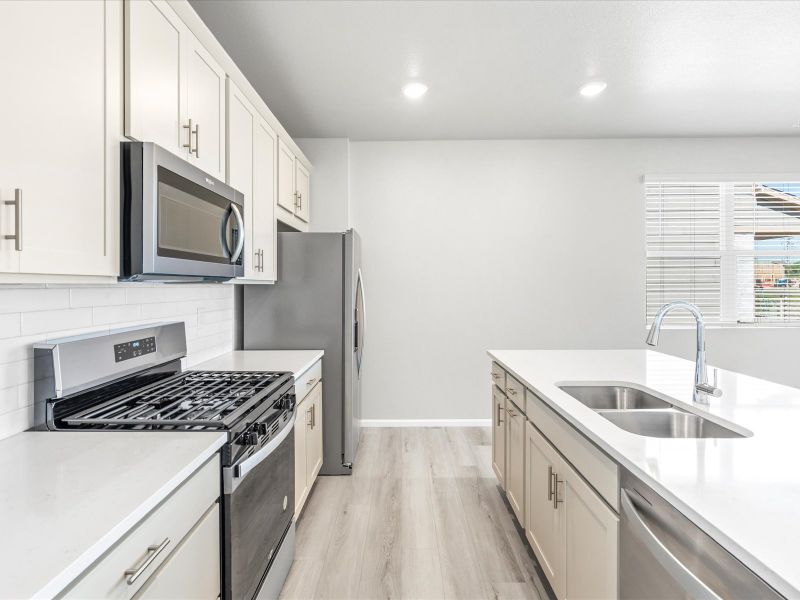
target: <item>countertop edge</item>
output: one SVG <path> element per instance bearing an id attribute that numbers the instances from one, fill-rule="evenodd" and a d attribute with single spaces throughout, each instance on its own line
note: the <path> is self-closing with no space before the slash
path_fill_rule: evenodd
<path id="1" fill-rule="evenodd" d="M 303 375 L 317 362 L 323 358 L 324 354 L 324 350 L 319 350 L 317 354 L 301 368 L 298 372 L 294 373 L 294 377 L 296 378 Z"/>
<path id="2" fill-rule="evenodd" d="M 671 492 L 669 488 L 654 478 L 592 431 L 585 428 L 581 422 L 562 408 L 560 404 L 541 391 L 539 386 L 534 385 L 496 355 L 500 350 L 495 349 L 485 351 L 490 358 L 511 373 L 532 391 L 563 419 L 612 459 L 644 482 L 697 525 L 734 556 L 780 593 L 788 598 L 800 597 L 800 591 L 773 570 L 697 512 L 693 508 Z"/>
<path id="3" fill-rule="evenodd" d="M 219 450 L 227 440 L 226 434 L 220 434 L 218 438 L 138 507 L 109 531 L 61 572 L 50 580 L 47 584 L 33 595 L 34 598 L 52 598 L 66 590 L 73 583 L 99 558 L 112 547 L 173 492 Z"/>

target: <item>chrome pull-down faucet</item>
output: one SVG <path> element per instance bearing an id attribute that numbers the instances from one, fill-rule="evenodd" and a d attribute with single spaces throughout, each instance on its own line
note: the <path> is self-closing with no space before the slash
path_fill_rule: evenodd
<path id="1" fill-rule="evenodd" d="M 693 402 L 707 404 L 709 395 L 716 397 L 722 396 L 722 390 L 716 387 L 716 377 L 713 385 L 708 383 L 705 352 L 705 325 L 702 313 L 695 305 L 685 301 L 675 301 L 661 307 L 657 313 L 651 326 L 646 340 L 647 344 L 655 347 L 658 342 L 660 332 L 665 316 L 673 310 L 682 308 L 690 312 L 696 321 L 697 341 L 695 372 L 693 391 Z"/>

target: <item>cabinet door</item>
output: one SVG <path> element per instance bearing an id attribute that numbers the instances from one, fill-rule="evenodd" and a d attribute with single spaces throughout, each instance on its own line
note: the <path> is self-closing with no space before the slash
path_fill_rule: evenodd
<path id="1" fill-rule="evenodd" d="M 253 190 L 254 174 L 254 136 L 256 120 L 256 111 L 231 80 L 228 80 L 228 105 L 227 182 L 233 187 L 244 194 L 245 245 L 244 276 L 251 279 L 260 277 L 259 267 L 260 261 L 259 251 L 254 240 L 254 208 L 255 202 Z"/>
<path id="2" fill-rule="evenodd" d="M 81 2 L 0 2 L 0 81 L 5 82 L 0 97 L 0 202 L 18 202 L 17 206 L 0 204 L 0 271 L 38 274 L 113 275 L 118 274 L 116 202 L 118 191 L 119 129 L 121 90 L 121 5 L 115 3 Z"/>
<path id="3" fill-rule="evenodd" d="M 295 520 L 299 517 L 303 505 L 305 501 L 308 490 L 306 456 L 308 429 L 310 427 L 311 415 L 309 396 L 307 396 L 297 405 L 296 412 L 296 418 L 294 430 L 295 448 Z"/>
<path id="4" fill-rule="evenodd" d="M 493 426 L 492 433 L 492 466 L 495 473 L 502 488 L 505 489 L 505 444 L 506 400 L 504 395 L 494 384 L 492 387 Z"/>
<path id="5" fill-rule="evenodd" d="M 563 535 L 564 509 L 554 508 L 553 487 L 553 478 L 559 471 L 561 460 L 557 453 L 530 422 L 526 422 L 526 495 L 525 499 L 526 521 L 525 527 L 526 537 L 531 545 L 544 572 L 558 598 L 564 598 L 564 544 Z"/>
<path id="6" fill-rule="evenodd" d="M 299 160 L 295 159 L 296 167 L 296 181 L 297 205 L 295 213 L 298 218 L 307 223 L 310 221 L 310 176 L 308 171 Z"/>
<path id="7" fill-rule="evenodd" d="M 150 578 L 135 598 L 146 600 L 216 599 L 220 593 L 220 526 L 219 505 L 215 504 L 207 513 L 160 567 Z"/>
<path id="8" fill-rule="evenodd" d="M 254 169 L 253 177 L 252 230 L 254 246 L 260 253 L 260 265 L 258 278 L 273 281 L 277 280 L 277 242 L 275 208 L 275 199 L 277 192 L 277 160 L 278 137 L 274 131 L 263 118 L 257 115 L 253 137 Z"/>
<path id="9" fill-rule="evenodd" d="M 524 508 L 524 501 L 525 423 L 525 416 L 519 408 L 508 399 L 506 405 L 507 424 L 506 433 L 506 494 L 520 524 L 524 526 L 525 522 Z"/>
<path id="10" fill-rule="evenodd" d="M 184 89 L 185 85 L 182 58 L 187 44 L 186 37 L 191 35 L 182 22 L 166 2 L 149 0 L 126 0 L 125 8 L 125 135 L 137 140 L 153 142 L 182 157 L 186 157 L 186 145 L 189 141 L 189 132 L 182 127 L 186 110 Z"/>
<path id="11" fill-rule="evenodd" d="M 295 162 L 295 157 L 291 150 L 283 141 L 279 139 L 278 144 L 278 191 L 277 204 L 294 215 L 296 209 Z"/>
<path id="12" fill-rule="evenodd" d="M 322 425 L 323 421 L 322 408 L 322 384 L 319 382 L 309 394 L 309 402 L 311 402 L 311 423 L 307 435 L 306 450 L 307 480 L 309 493 L 321 468 L 323 455 L 322 448 Z"/>
<path id="13" fill-rule="evenodd" d="M 618 534 L 619 520 L 617 516 L 566 462 L 562 461 L 558 478 L 564 482 L 558 485 L 559 497 L 563 494 L 563 510 L 564 514 L 565 572 L 566 587 L 564 597 L 573 600 L 617 599 L 618 593 Z"/>
<path id="14" fill-rule="evenodd" d="M 189 159 L 204 171 L 220 179 L 225 178 L 225 92 L 226 76 L 224 71 L 194 36 L 189 34 L 187 40 L 185 67 L 187 72 L 187 118 L 191 120 L 191 134 Z"/>

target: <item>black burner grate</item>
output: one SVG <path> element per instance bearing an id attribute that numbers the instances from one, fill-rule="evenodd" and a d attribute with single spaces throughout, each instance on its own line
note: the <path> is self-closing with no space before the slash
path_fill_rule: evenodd
<path id="1" fill-rule="evenodd" d="M 199 428 L 228 429 L 289 380 L 292 375 L 285 373 L 200 371 L 187 371 L 165 380 L 124 394 L 63 418 L 63 422 L 73 425 L 173 426 Z"/>

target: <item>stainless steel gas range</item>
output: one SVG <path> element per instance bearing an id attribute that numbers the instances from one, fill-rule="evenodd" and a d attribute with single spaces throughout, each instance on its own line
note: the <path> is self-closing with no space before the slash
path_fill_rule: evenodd
<path id="1" fill-rule="evenodd" d="M 294 381 L 291 373 L 248 372 L 182 371 L 181 360 L 187 354 L 184 323 L 168 323 L 146 327 L 60 340 L 34 346 L 36 414 L 37 428 L 57 431 L 162 430 L 190 432 L 216 430 L 227 433 L 228 440 L 222 449 L 222 536 L 221 540 L 223 599 L 247 600 L 277 597 L 294 556 L 294 428 L 295 410 Z"/>

